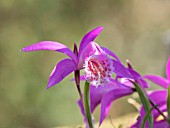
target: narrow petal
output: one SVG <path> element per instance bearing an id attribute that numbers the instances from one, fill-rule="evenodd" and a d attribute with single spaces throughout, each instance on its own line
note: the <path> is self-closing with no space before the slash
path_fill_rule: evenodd
<path id="1" fill-rule="evenodd" d="M 120 77 L 128 78 L 133 79 L 133 78 L 130 73 L 125 66 L 118 61 L 114 60 L 111 61 L 113 61 L 113 65 L 114 71 L 116 74 L 117 75 Z"/>
<path id="2" fill-rule="evenodd" d="M 83 104 L 81 100 L 78 100 L 77 102 L 81 112 L 84 118 L 84 122 L 86 123 L 86 127 L 88 127 L 88 123 L 85 115 L 85 112 Z"/>
<path id="3" fill-rule="evenodd" d="M 84 118 L 84 121 L 86 125 L 86 128 L 89 128 L 88 122 L 85 115 L 85 112 L 83 104 L 81 100 L 78 100 L 77 102 L 81 112 Z M 94 124 L 94 119 L 92 119 L 92 120 Z"/>
<path id="4" fill-rule="evenodd" d="M 167 95 L 167 91 L 165 90 L 158 90 L 154 91 L 149 92 L 149 94 L 148 95 L 151 100 L 156 104 L 158 104 L 162 102 L 166 102 Z"/>
<path id="5" fill-rule="evenodd" d="M 133 87 L 134 87 L 133 83 L 130 81 L 128 80 L 130 79 L 125 78 L 121 78 L 120 81 L 120 83 L 127 86 L 132 88 Z"/>
<path id="6" fill-rule="evenodd" d="M 111 103 L 117 99 L 124 96 L 132 94 L 133 91 L 129 88 L 118 88 L 120 89 L 115 89 L 104 95 L 103 99 L 102 97 L 101 105 L 101 109 L 100 120 L 100 124 L 98 125 L 101 125 L 103 121 L 106 117 L 108 114 L 109 110 L 111 106 Z"/>
<path id="7" fill-rule="evenodd" d="M 117 55 L 108 49 L 104 47 L 101 47 L 101 49 L 111 56 L 115 58 L 116 60 L 120 62 L 120 60 Z"/>
<path id="8" fill-rule="evenodd" d="M 152 75 L 146 75 L 142 77 L 145 78 L 163 87 L 164 88 L 168 88 L 169 81 L 166 79 L 160 76 Z"/>
<path id="9" fill-rule="evenodd" d="M 93 112 L 97 106 L 101 103 L 102 98 L 105 94 L 114 89 L 120 88 L 119 87 L 116 83 L 112 82 L 109 83 L 103 86 L 99 86 L 96 88 L 95 86 L 91 86 L 90 89 L 90 95 L 91 103 L 90 108 L 91 106 L 91 112 Z"/>
<path id="10" fill-rule="evenodd" d="M 83 81 L 87 80 L 86 79 L 84 75 L 82 76 L 80 76 L 80 80 Z M 72 78 L 71 81 L 75 81 L 75 78 Z"/>
<path id="11" fill-rule="evenodd" d="M 142 85 L 140 86 L 144 88 L 148 88 L 149 85 L 148 84 L 139 73 L 138 74 L 135 70 L 128 68 L 128 70 L 133 77 L 133 78 L 137 83 L 138 81 L 138 84 Z"/>
<path id="12" fill-rule="evenodd" d="M 90 86 L 90 108 L 92 113 L 93 113 L 96 107 L 100 104 L 102 99 L 105 94 L 113 90 L 121 88 L 125 88 L 120 85 L 121 86 L 117 85 L 121 83 L 117 83 L 119 82 L 113 80 L 113 81 L 109 83 L 104 86 L 98 86 L 97 88 L 94 86 Z M 87 127 L 87 120 L 85 116 L 85 113 L 83 104 L 81 100 L 77 100 L 79 101 L 77 102 L 81 111 L 82 114 L 84 118 L 84 121 L 86 124 Z"/>
<path id="13" fill-rule="evenodd" d="M 61 61 L 56 65 L 56 66 L 52 72 L 50 76 L 50 77 L 47 88 L 51 88 L 49 87 L 53 86 L 58 83 L 62 80 L 68 75 L 72 72 L 76 70 L 77 69 L 76 65 L 73 60 L 69 59 L 65 59 Z"/>
<path id="14" fill-rule="evenodd" d="M 80 52 L 80 55 L 82 51 L 86 46 L 89 42 L 94 41 L 95 38 L 100 34 L 104 27 L 103 26 L 99 26 L 101 27 L 98 27 L 87 33 L 83 38 L 80 44 L 79 54 Z"/>
<path id="15" fill-rule="evenodd" d="M 152 91 L 148 93 L 148 96 L 151 101 L 156 105 L 159 105 L 156 107 L 158 107 L 160 111 L 165 112 L 166 110 L 166 102 L 167 92 L 164 90 L 155 90 L 157 91 Z M 140 110 L 140 119 L 132 126 L 140 126 L 141 123 L 145 115 L 145 111 L 143 105 Z M 155 108 L 153 111 L 152 109 L 153 118 L 154 116 L 154 121 L 158 120 L 157 119 L 157 118 L 160 114 Z M 148 123 L 147 122 L 145 127 L 147 128 L 148 127 Z M 154 128 L 155 128 L 155 124 L 159 122 L 154 122 Z"/>
<path id="16" fill-rule="evenodd" d="M 169 57 L 166 67 L 166 74 L 169 81 L 170 81 L 170 57 Z"/>
<path id="17" fill-rule="evenodd" d="M 67 55 L 77 63 L 77 58 L 73 52 L 66 46 L 60 43 L 51 41 L 41 41 L 43 42 L 39 42 L 23 48 L 22 47 L 21 51 L 28 52 L 42 50 L 46 50 L 57 51 L 63 53 Z"/>
<path id="18" fill-rule="evenodd" d="M 90 42 L 90 44 L 89 42 L 83 50 L 82 51 L 80 55 L 79 53 L 79 59 L 78 66 L 80 69 L 83 68 L 84 63 L 86 58 L 92 55 L 96 52 L 97 49 L 96 48 L 95 42 Z"/>

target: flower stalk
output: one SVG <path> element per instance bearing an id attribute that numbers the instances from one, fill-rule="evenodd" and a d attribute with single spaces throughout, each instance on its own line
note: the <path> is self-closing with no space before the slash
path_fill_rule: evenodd
<path id="1" fill-rule="evenodd" d="M 90 83 L 87 81 L 86 80 L 84 87 L 84 106 L 86 118 L 89 126 L 89 128 L 94 128 L 93 124 L 91 111 L 90 108 L 90 92 L 89 94 L 90 90 Z"/>
<path id="2" fill-rule="evenodd" d="M 167 107 L 168 117 L 167 121 L 170 125 L 170 87 L 169 85 L 168 90 L 167 103 Z"/>
<path id="3" fill-rule="evenodd" d="M 136 83 L 132 81 L 131 81 L 134 85 L 136 89 L 136 91 L 137 91 L 141 101 L 144 107 L 145 113 L 149 112 L 151 109 L 150 103 L 148 97 L 147 96 L 140 86 Z M 148 119 L 149 127 L 149 128 L 153 128 L 153 117 L 152 113 L 149 113 L 148 116 L 147 121 Z"/>

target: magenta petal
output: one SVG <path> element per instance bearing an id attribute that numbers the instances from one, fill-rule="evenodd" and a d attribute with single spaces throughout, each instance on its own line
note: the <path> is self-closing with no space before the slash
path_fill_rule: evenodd
<path id="1" fill-rule="evenodd" d="M 129 88 L 117 88 L 119 89 L 115 89 L 111 91 L 104 95 L 103 99 L 102 97 L 101 105 L 101 109 L 100 120 L 100 124 L 98 125 L 101 125 L 103 121 L 106 117 L 108 114 L 109 110 L 111 106 L 111 103 L 117 99 L 124 96 L 131 94 L 132 94 L 133 91 Z"/>
<path id="2" fill-rule="evenodd" d="M 112 71 L 116 73 L 116 75 L 118 75 L 120 77 L 133 79 L 132 75 L 130 73 L 126 67 L 122 64 L 121 63 L 121 62 L 115 60 L 111 60 L 113 61 L 113 65 L 114 71 Z"/>
<path id="3" fill-rule="evenodd" d="M 74 53 L 66 46 L 60 43 L 51 41 L 41 41 L 43 42 L 39 42 L 23 48 L 22 47 L 21 51 L 28 52 L 42 50 L 48 50 L 57 51 L 63 53 L 67 55 L 77 63 L 77 59 Z"/>
<path id="4" fill-rule="evenodd" d="M 83 81 L 87 80 L 86 79 L 86 77 L 84 76 L 80 76 L 80 80 Z M 75 78 L 72 78 L 71 81 L 75 81 Z"/>
<path id="5" fill-rule="evenodd" d="M 168 122 L 166 120 L 162 120 L 164 121 L 154 122 L 154 128 L 168 128 L 169 126 Z"/>
<path id="6" fill-rule="evenodd" d="M 79 53 L 79 59 L 78 66 L 80 69 L 83 68 L 84 63 L 85 59 L 95 53 L 97 49 L 96 50 L 96 46 L 95 42 L 90 42 L 90 44 L 89 42 L 83 50 L 82 51 L 80 55 Z"/>
<path id="7" fill-rule="evenodd" d="M 164 88 L 168 88 L 169 81 L 166 79 L 162 77 L 154 75 L 146 75 L 142 77 L 145 78 L 163 87 Z"/>
<path id="8" fill-rule="evenodd" d="M 170 57 L 169 57 L 166 67 L 166 74 L 169 81 L 170 81 Z"/>
<path id="9" fill-rule="evenodd" d="M 85 112 L 83 104 L 81 100 L 78 100 L 77 102 L 81 112 L 84 118 L 84 122 L 86 123 L 86 128 L 88 128 L 88 124 L 85 114 Z"/>
<path id="10" fill-rule="evenodd" d="M 158 105 L 159 103 L 166 102 L 167 95 L 167 91 L 163 90 L 158 90 L 150 92 L 148 96 L 149 96 L 149 97 L 154 103 Z"/>
<path id="11" fill-rule="evenodd" d="M 116 83 L 112 82 L 109 83 L 103 86 L 98 86 L 97 88 L 94 86 L 90 86 L 90 95 L 91 103 L 90 105 L 91 109 L 92 114 L 93 112 L 98 105 L 100 104 L 103 96 L 110 91 L 117 88 L 120 88 Z"/>
<path id="12" fill-rule="evenodd" d="M 100 34 L 104 27 L 103 26 L 99 26 L 101 27 L 98 27 L 87 33 L 83 38 L 80 44 L 79 54 L 80 52 L 80 55 L 82 51 L 86 46 L 89 42 L 94 41 L 95 38 Z"/>
<path id="13" fill-rule="evenodd" d="M 53 86 L 58 83 L 62 80 L 68 75 L 72 72 L 76 70 L 77 68 L 77 67 L 73 60 L 69 59 L 65 59 L 61 61 L 56 65 L 56 66 L 52 72 L 50 76 L 50 77 L 47 88 L 51 88 L 49 87 Z"/>
<path id="14" fill-rule="evenodd" d="M 167 111 L 166 110 L 166 105 L 167 91 L 163 90 L 159 90 L 155 91 L 149 92 L 148 97 L 149 95 L 149 99 L 155 104 L 158 105 L 159 110 L 163 112 Z M 143 105 L 140 110 L 140 120 L 138 120 L 136 124 L 133 126 L 137 126 L 140 125 L 145 115 L 145 111 Z M 154 120 L 156 121 L 157 117 L 161 114 L 155 109 L 152 111 L 153 117 L 154 115 Z M 157 122 L 154 122 L 154 128 L 155 128 L 156 124 L 156 123 L 160 124 Z M 148 124 L 147 122 L 145 127 L 148 128 Z"/>
<path id="15" fill-rule="evenodd" d="M 107 53 L 109 55 L 113 57 L 118 61 L 120 62 L 120 60 L 117 55 L 108 49 L 104 47 L 101 47 L 101 49 Z"/>
<path id="16" fill-rule="evenodd" d="M 128 69 L 128 70 L 133 77 L 133 79 L 137 82 L 139 82 L 137 83 L 141 85 L 141 87 L 146 88 L 149 86 L 147 82 L 145 81 L 141 75 L 132 69 Z"/>
<path id="17" fill-rule="evenodd" d="M 79 101 L 77 102 L 81 112 L 84 118 L 84 121 L 86 125 L 86 128 L 89 128 L 88 122 L 85 115 L 85 112 L 83 104 L 81 100 L 77 100 Z M 93 120 L 92 120 L 93 122 L 95 121 Z"/>

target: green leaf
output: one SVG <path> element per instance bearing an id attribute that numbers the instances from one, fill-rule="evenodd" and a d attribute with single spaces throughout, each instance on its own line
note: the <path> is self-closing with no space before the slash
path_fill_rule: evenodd
<path id="1" fill-rule="evenodd" d="M 90 107 L 90 92 L 89 94 L 90 90 L 90 83 L 87 81 L 86 80 L 84 87 L 84 107 L 86 116 L 89 126 L 89 128 L 94 128 L 92 118 Z"/>
<path id="2" fill-rule="evenodd" d="M 168 90 L 167 102 L 167 106 L 168 118 L 168 122 L 170 125 L 170 87 L 169 85 Z"/>
<path id="3" fill-rule="evenodd" d="M 145 93 L 140 86 L 136 83 L 132 81 L 131 81 L 134 85 L 136 89 L 136 90 L 138 93 L 141 101 L 144 107 L 145 112 L 146 114 L 149 110 L 150 111 L 151 108 L 149 100 Z M 153 128 L 153 118 L 152 113 L 149 113 L 148 116 L 147 121 L 148 119 L 149 127 L 149 128 Z"/>
<path id="4" fill-rule="evenodd" d="M 145 115 L 142 121 L 140 128 L 144 128 L 145 126 L 146 121 L 149 117 L 149 116 L 154 108 L 158 107 L 156 105 L 151 108 L 150 109 Z"/>

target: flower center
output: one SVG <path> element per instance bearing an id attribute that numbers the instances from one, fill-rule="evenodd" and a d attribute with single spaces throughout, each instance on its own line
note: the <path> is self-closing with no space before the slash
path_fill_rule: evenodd
<path id="1" fill-rule="evenodd" d="M 111 78 L 113 70 L 112 63 L 112 61 L 106 56 L 108 55 L 93 55 L 93 56 L 88 58 L 88 59 L 85 60 L 85 66 L 84 64 L 85 70 L 84 68 L 85 72 L 85 76 L 88 81 L 93 85 L 95 86 L 102 85 L 103 85 L 109 82 L 110 77 Z"/>

